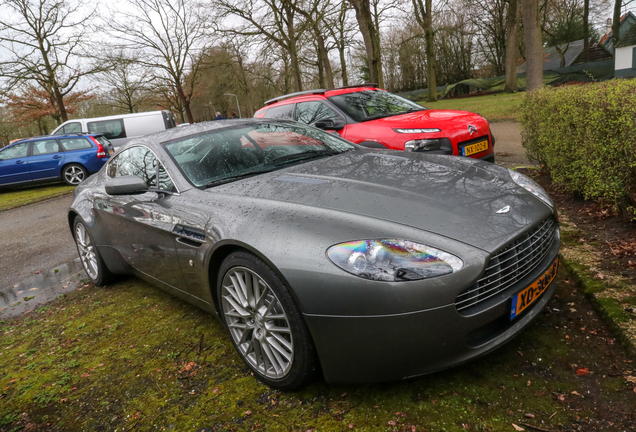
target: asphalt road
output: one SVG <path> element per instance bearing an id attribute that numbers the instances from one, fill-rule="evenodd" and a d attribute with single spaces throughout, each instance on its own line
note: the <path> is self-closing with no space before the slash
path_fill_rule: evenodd
<path id="1" fill-rule="evenodd" d="M 0 261 L 1 265 L 0 278 L 0 292 L 7 292 L 24 279 L 34 275 L 38 272 L 47 272 L 77 257 L 77 252 L 67 222 L 67 210 L 72 200 L 71 194 L 10 210 L 0 212 Z"/>
<path id="2" fill-rule="evenodd" d="M 525 150 L 522 146 L 520 127 L 519 123 L 511 121 L 504 122 L 490 122 L 491 130 L 495 138 L 495 150 L 496 162 L 501 165 L 508 167 L 522 165 L 529 165 L 530 163 L 526 156 Z"/>

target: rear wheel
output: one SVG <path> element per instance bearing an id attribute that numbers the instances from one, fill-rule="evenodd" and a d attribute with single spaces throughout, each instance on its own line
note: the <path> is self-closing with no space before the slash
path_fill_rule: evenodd
<path id="1" fill-rule="evenodd" d="M 223 321 L 227 327 L 234 345 L 242 359 L 252 370 L 260 380 L 272 387 L 289 390 L 302 386 L 312 377 L 315 367 L 315 357 L 313 345 L 308 329 L 293 299 L 277 275 L 262 260 L 251 254 L 244 252 L 236 252 L 227 257 L 220 269 L 218 283 L 218 298 Z"/>
<path id="2" fill-rule="evenodd" d="M 92 283 L 96 285 L 104 285 L 114 280 L 114 276 L 109 270 L 103 260 L 84 222 L 77 217 L 74 223 L 74 236 L 80 259 L 84 269 Z"/>
<path id="3" fill-rule="evenodd" d="M 78 164 L 70 164 L 63 168 L 62 174 L 62 178 L 65 183 L 73 186 L 77 185 L 87 178 L 88 174 L 85 168 Z"/>

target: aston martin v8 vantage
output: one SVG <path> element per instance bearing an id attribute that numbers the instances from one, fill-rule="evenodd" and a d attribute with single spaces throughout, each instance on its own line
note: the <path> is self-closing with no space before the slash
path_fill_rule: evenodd
<path id="1" fill-rule="evenodd" d="M 303 385 L 320 369 L 328 382 L 379 382 L 413 377 L 444 369 L 488 353 L 513 338 L 536 317 L 552 296 L 559 257 L 560 235 L 554 207 L 546 193 L 528 177 L 492 164 L 467 158 L 366 149 L 313 127 L 290 121 L 250 119 L 202 123 L 142 137 L 120 148 L 98 173 L 78 185 L 67 217 L 85 270 L 93 284 L 105 284 L 118 274 L 131 273 L 219 317 L 241 358 L 260 380 L 275 388 L 290 389 Z"/>

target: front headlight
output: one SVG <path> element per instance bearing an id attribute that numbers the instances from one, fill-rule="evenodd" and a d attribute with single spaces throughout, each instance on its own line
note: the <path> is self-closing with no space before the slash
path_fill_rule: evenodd
<path id="1" fill-rule="evenodd" d="M 362 240 L 343 243 L 330 247 L 327 251 L 327 255 L 332 262 L 342 269 L 354 275 L 367 279 L 383 281 L 409 281 L 434 277 L 452 273 L 461 269 L 464 262 L 458 257 L 434 248 L 409 241 L 392 239 L 383 239 L 381 240 Z"/>
<path id="2" fill-rule="evenodd" d="M 530 178 L 516 171 L 509 169 L 510 176 L 515 183 L 534 195 L 545 203 L 551 208 L 554 209 L 554 205 L 551 199 L 548 195 L 543 188 Z"/>

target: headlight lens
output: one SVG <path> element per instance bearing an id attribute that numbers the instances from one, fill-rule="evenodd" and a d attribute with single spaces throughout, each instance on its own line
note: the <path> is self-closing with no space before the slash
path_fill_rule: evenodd
<path id="1" fill-rule="evenodd" d="M 537 184 L 534 180 L 516 171 L 509 169 L 510 176 L 514 182 L 528 191 L 547 204 L 550 208 L 554 209 L 554 205 L 551 199 L 541 186 Z"/>
<path id="2" fill-rule="evenodd" d="M 437 139 L 422 139 L 420 140 L 410 140 L 405 143 L 405 151 L 424 151 L 439 150 L 441 147 L 441 140 Z"/>
<path id="3" fill-rule="evenodd" d="M 441 132 L 441 129 L 437 128 L 427 128 L 411 129 L 407 129 L 397 128 L 393 130 L 398 133 L 406 133 L 410 134 L 421 133 L 432 133 Z"/>
<path id="4" fill-rule="evenodd" d="M 452 273 L 461 269 L 464 262 L 458 257 L 434 248 L 409 241 L 392 239 L 383 239 L 381 240 L 362 240 L 343 243 L 330 247 L 327 251 L 327 255 L 332 262 L 342 269 L 354 275 L 367 279 L 383 281 L 409 281 L 435 277 Z"/>

